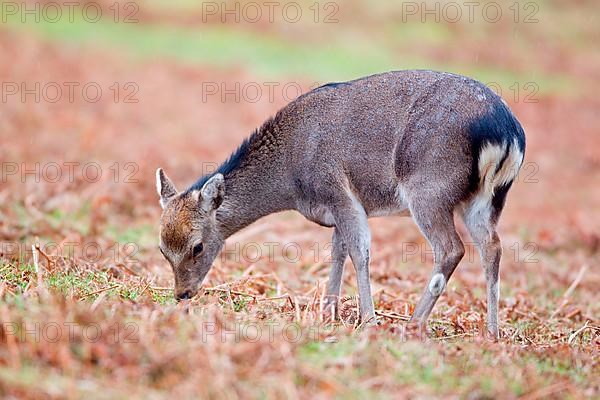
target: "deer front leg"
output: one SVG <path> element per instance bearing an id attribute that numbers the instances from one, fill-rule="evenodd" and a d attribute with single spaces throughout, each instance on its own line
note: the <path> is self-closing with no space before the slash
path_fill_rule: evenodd
<path id="1" fill-rule="evenodd" d="M 338 303 L 340 295 L 345 261 L 348 255 L 347 247 L 343 241 L 339 230 L 335 227 L 332 239 L 332 263 L 328 282 L 324 308 L 325 314 L 330 316 L 333 319 L 338 317 Z"/>
<path id="2" fill-rule="evenodd" d="M 370 232 L 367 220 L 367 216 L 363 208 L 354 198 L 349 206 L 341 208 L 336 208 L 334 215 L 337 229 L 341 235 L 342 239 L 346 246 L 351 259 L 356 270 L 358 291 L 359 295 L 359 308 L 361 323 L 367 325 L 376 324 L 376 319 L 373 300 L 371 292 L 369 264 L 370 258 Z"/>

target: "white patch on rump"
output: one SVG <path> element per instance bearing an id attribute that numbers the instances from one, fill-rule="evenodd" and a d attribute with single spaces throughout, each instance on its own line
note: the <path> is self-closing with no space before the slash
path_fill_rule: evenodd
<path id="1" fill-rule="evenodd" d="M 505 144 L 494 144 L 488 143 L 482 149 L 479 155 L 478 166 L 481 182 L 481 186 L 486 197 L 491 198 L 496 188 L 509 182 L 515 178 L 521 166 L 523 155 L 519 149 L 518 143 L 515 139 L 513 143 L 509 144 L 508 155 L 500 170 L 496 174 L 496 169 L 504 156 L 505 150 Z"/>
<path id="2" fill-rule="evenodd" d="M 471 200 L 465 217 L 469 220 L 475 221 L 479 220 L 488 221 L 490 212 L 491 201 L 497 188 L 511 181 L 517 176 L 523 160 L 523 154 L 519 149 L 518 143 L 515 139 L 509 146 L 508 155 L 501 168 L 496 174 L 496 169 L 504 156 L 505 152 L 505 144 L 495 144 L 487 143 L 482 149 L 479 155 L 478 166 L 480 178 L 480 187 L 478 192 L 475 197 Z"/>

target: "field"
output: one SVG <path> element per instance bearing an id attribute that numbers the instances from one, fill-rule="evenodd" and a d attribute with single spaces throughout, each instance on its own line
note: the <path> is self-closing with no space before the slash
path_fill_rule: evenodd
<path id="1" fill-rule="evenodd" d="M 7 398 L 471 398 L 598 398 L 600 391 L 600 103 L 600 8 L 595 1 L 475 2 L 472 19 L 459 1 L 460 17 L 444 3 L 427 3 L 434 11 L 426 14 L 423 3 L 297 2 L 292 10 L 276 2 L 271 16 L 265 3 L 169 1 L 115 2 L 107 1 L 76 3 L 72 19 L 64 7 L 60 19 L 42 1 L 38 10 L 26 15 L 23 3 L 2 2 L 0 32 L 0 166 L 0 397 Z M 485 336 L 485 282 L 478 256 L 462 224 L 458 228 L 468 247 L 466 255 L 434 308 L 426 336 L 404 329 L 433 266 L 430 248 L 410 218 L 370 219 L 373 240 L 371 270 L 376 307 L 382 325 L 368 330 L 357 327 L 356 283 L 353 267 L 346 265 L 340 321 L 323 321 L 321 304 L 330 265 L 331 230 L 317 226 L 293 211 L 270 216 L 231 236 L 198 295 L 186 305 L 174 302 L 172 271 L 157 249 L 160 209 L 153 172 L 162 166 L 180 189 L 216 168 L 255 128 L 293 98 L 319 84 L 350 79 L 382 71 L 409 68 L 447 70 L 480 79 L 502 95 L 523 124 L 528 140 L 524 167 L 509 197 L 499 228 L 504 250 L 501 268 L 500 341 Z M 498 20 L 489 8 L 490 3 L 501 9 Z M 97 9 L 103 16 L 92 22 Z"/>

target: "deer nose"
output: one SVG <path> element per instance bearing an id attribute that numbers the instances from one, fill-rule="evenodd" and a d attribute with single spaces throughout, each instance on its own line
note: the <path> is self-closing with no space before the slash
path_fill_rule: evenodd
<path id="1" fill-rule="evenodd" d="M 179 301 L 192 298 L 194 294 L 193 293 L 191 290 L 186 290 L 175 295 L 177 301 Z"/>

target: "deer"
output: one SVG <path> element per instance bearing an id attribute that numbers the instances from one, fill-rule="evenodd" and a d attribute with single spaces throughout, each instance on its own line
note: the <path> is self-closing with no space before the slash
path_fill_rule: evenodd
<path id="1" fill-rule="evenodd" d="M 337 307 L 346 259 L 350 258 L 356 273 L 360 322 L 366 325 L 377 324 L 370 279 L 371 238 L 368 218 L 387 216 L 411 216 L 433 251 L 433 271 L 411 317 L 411 322 L 422 328 L 466 250 L 455 226 L 454 215 L 461 218 L 478 250 L 485 275 L 487 299 L 487 329 L 494 338 L 498 338 L 499 271 L 502 249 L 497 227 L 509 191 L 523 162 L 525 150 L 525 132 L 505 101 L 483 83 L 461 75 L 427 70 L 405 70 L 381 73 L 346 82 L 326 84 L 301 95 L 281 109 L 258 128 L 213 172 L 203 176 L 184 191 L 178 191 L 162 169 L 156 170 L 156 186 L 162 208 L 159 249 L 174 271 L 175 298 L 179 301 L 194 297 L 228 237 L 264 216 L 287 210 L 295 210 L 312 222 L 333 229 L 331 263 L 325 298 L 326 306 Z"/>

